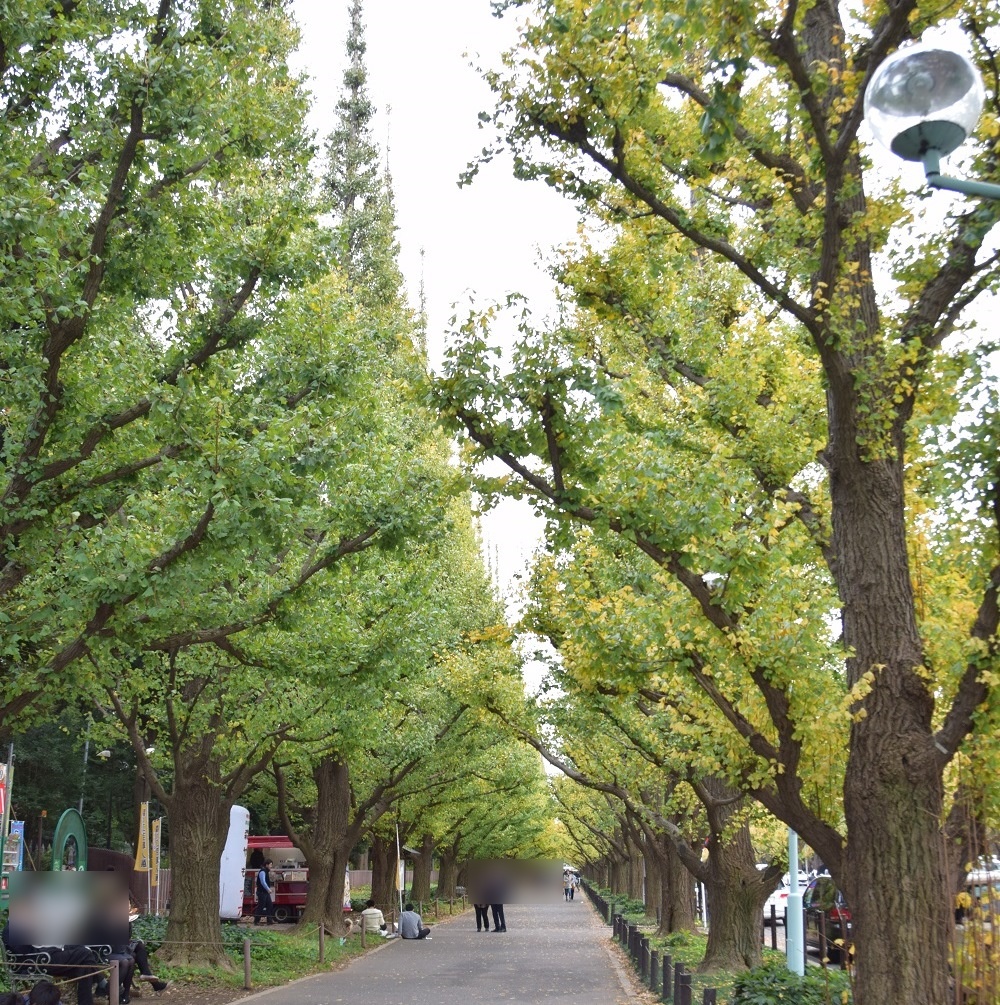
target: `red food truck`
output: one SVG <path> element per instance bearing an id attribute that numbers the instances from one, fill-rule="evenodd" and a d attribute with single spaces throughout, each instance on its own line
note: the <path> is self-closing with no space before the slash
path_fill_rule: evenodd
<path id="1" fill-rule="evenodd" d="M 308 872 L 304 857 L 287 836 L 279 835 L 251 836 L 247 840 L 248 864 L 244 871 L 243 915 L 253 915 L 255 906 L 255 878 L 258 870 L 256 862 L 272 859 L 274 917 L 277 922 L 293 921 L 301 914 L 306 901 L 308 889 Z"/>
<path id="2" fill-rule="evenodd" d="M 253 915 L 255 905 L 255 879 L 259 867 L 257 863 L 268 859 L 272 860 L 274 919 L 279 922 L 294 921 L 302 914 L 308 891 L 308 870 L 304 856 L 288 837 L 281 835 L 251 836 L 247 836 L 247 866 L 244 871 L 243 902 L 243 916 Z M 350 884 L 349 873 L 345 873 L 344 910 L 350 911 Z"/>

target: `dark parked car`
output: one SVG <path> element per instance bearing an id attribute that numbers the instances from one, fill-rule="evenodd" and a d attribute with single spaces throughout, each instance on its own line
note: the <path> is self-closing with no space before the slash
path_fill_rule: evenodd
<path id="1" fill-rule="evenodd" d="M 805 940 L 807 949 L 814 949 L 832 962 L 839 962 L 845 959 L 844 951 L 851 946 L 853 930 L 851 913 L 842 894 L 828 875 L 821 875 L 811 881 L 803 897 L 805 920 Z"/>

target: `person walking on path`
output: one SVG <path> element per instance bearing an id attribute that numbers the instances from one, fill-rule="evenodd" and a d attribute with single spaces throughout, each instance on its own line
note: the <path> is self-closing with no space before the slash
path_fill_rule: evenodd
<path id="1" fill-rule="evenodd" d="M 266 917 L 268 926 L 274 923 L 274 906 L 269 874 L 269 870 L 272 863 L 272 859 L 267 859 L 257 873 L 256 880 L 256 905 L 254 915 L 254 925 L 259 925 L 262 916 Z"/>
<path id="2" fill-rule="evenodd" d="M 489 931 L 489 905 L 485 904 L 475 904 L 477 931 Z"/>
<path id="3" fill-rule="evenodd" d="M 413 903 L 406 903 L 404 911 L 400 914 L 399 927 L 399 933 L 402 939 L 411 939 L 422 940 L 430 938 L 430 928 L 423 925 L 422 918 L 413 908 Z"/>
<path id="4" fill-rule="evenodd" d="M 573 877 L 571 872 L 567 870 L 564 873 L 563 879 L 564 883 L 564 898 L 567 902 L 573 898 Z"/>

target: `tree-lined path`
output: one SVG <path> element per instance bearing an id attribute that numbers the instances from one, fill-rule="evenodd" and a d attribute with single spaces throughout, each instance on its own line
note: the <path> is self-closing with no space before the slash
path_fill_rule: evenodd
<path id="1" fill-rule="evenodd" d="M 415 1002 L 455 1005 L 502 1003 L 512 1005 L 572 1001 L 578 1005 L 609 1005 L 637 1000 L 623 990 L 608 950 L 609 928 L 600 924 L 592 909 L 580 899 L 569 904 L 561 900 L 543 905 L 506 907 L 508 933 L 476 933 L 473 912 L 433 926 L 431 942 L 397 940 L 338 973 L 324 974 L 253 996 L 262 1005 L 328 1005 L 363 1001 L 368 1005 L 411 1005 Z"/>

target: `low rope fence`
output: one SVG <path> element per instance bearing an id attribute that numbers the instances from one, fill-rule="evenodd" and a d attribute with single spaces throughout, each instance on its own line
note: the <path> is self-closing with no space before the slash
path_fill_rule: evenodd
<path id="1" fill-rule="evenodd" d="M 101 960 L 97 965 L 52 963 L 48 961 L 34 963 L 31 970 L 19 972 L 19 961 L 6 952 L 0 958 L 0 962 L 13 991 L 16 984 L 27 985 L 52 976 L 47 967 L 59 972 L 60 978 L 51 982 L 62 988 L 70 986 L 84 979 L 93 979 L 96 974 L 107 974 L 109 1005 L 119 1005 L 119 960 Z M 343 946 L 348 937 L 358 933 L 362 949 L 367 948 L 367 936 L 372 933 L 363 919 L 359 925 L 352 924 L 339 935 L 332 931 L 324 924 L 318 924 L 299 933 L 304 937 L 317 936 L 318 963 L 326 963 L 326 940 L 333 937 Z M 242 941 L 242 956 L 245 990 L 252 990 L 252 939 L 245 937 Z M 434 900 L 434 915 L 437 920 L 445 903 L 451 916 L 460 900 L 454 897 L 444 901 Z M 157 949 L 167 946 L 205 945 L 197 941 L 172 940 L 157 942 Z M 387 920 L 390 930 L 396 919 L 396 910 L 391 908 Z M 84 970 L 79 976 L 61 976 L 65 970 Z M 467 896 L 463 893 L 460 902 L 462 911 L 467 910 Z M 424 901 L 418 903 L 418 913 L 423 914 Z"/>
<path id="2" fill-rule="evenodd" d="M 100 960 L 96 965 L 88 963 L 74 964 L 40 960 L 25 961 L 5 951 L 0 959 L 8 983 L 13 991 L 19 984 L 26 987 L 40 980 L 49 979 L 61 989 L 69 987 L 85 979 L 92 980 L 99 975 L 108 975 L 108 1005 L 119 1005 L 120 987 L 119 964 L 118 959 Z M 338 936 L 325 925 L 317 924 L 300 933 L 304 937 L 317 936 L 318 963 L 326 963 L 326 939 L 335 938 L 342 946 L 350 935 L 359 934 L 361 948 L 367 948 L 366 934 L 370 934 L 363 921 L 359 926 L 347 928 Z M 248 937 L 242 940 L 242 958 L 245 990 L 252 990 L 252 939 Z M 157 949 L 167 946 L 205 946 L 204 942 L 189 940 L 157 941 Z M 80 970 L 77 976 L 64 975 L 67 970 Z M 390 915 L 390 926 L 395 918 L 394 910 Z M 147 975 L 141 975 L 140 979 L 149 979 Z M 30 970 L 25 968 L 30 961 Z"/>

